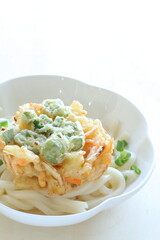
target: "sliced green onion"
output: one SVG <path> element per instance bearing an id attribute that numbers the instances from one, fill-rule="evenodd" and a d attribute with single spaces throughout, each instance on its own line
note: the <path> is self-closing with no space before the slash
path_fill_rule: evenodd
<path id="1" fill-rule="evenodd" d="M 131 153 L 126 151 L 122 151 L 120 154 L 120 155 L 115 161 L 116 165 L 121 166 L 123 166 L 129 159 L 131 155 Z"/>
<path id="2" fill-rule="evenodd" d="M 35 119 L 33 122 L 35 130 L 36 129 L 40 129 L 44 127 L 41 125 L 39 120 Z"/>
<path id="3" fill-rule="evenodd" d="M 0 166 L 3 165 L 3 162 L 0 158 Z"/>
<path id="4" fill-rule="evenodd" d="M 141 174 L 141 170 L 137 167 L 135 166 L 137 165 L 132 165 L 130 168 L 130 169 L 135 171 L 136 174 L 140 175 Z"/>
<path id="5" fill-rule="evenodd" d="M 118 140 L 117 143 L 116 149 L 119 151 L 123 151 L 124 149 L 128 144 L 126 140 Z"/>
<path id="6" fill-rule="evenodd" d="M 129 176 L 125 175 L 124 176 L 125 181 L 127 181 L 128 177 Z"/>
<path id="7" fill-rule="evenodd" d="M 8 120 L 6 119 L 0 118 L 0 128 L 4 127 L 8 127 Z"/>
<path id="8" fill-rule="evenodd" d="M 112 156 L 116 155 L 115 154 L 115 149 L 113 149 Z"/>

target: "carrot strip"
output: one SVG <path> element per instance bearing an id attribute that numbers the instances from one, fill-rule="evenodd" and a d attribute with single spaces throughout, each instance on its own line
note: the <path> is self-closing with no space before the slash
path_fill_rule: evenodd
<path id="1" fill-rule="evenodd" d="M 69 177 L 65 177 L 64 180 L 69 183 L 76 184 L 78 185 L 81 184 L 81 179 L 78 179 Z"/>
<path id="2" fill-rule="evenodd" d="M 86 139 L 85 144 L 86 147 L 91 147 L 95 145 L 95 142 L 91 139 Z"/>
<path id="3" fill-rule="evenodd" d="M 13 163 L 19 165 L 23 166 L 27 164 L 27 163 L 26 159 L 21 158 L 20 160 L 20 158 L 18 159 L 15 158 L 13 161 L 15 162 Z"/>
<path id="4" fill-rule="evenodd" d="M 85 133 L 85 136 L 88 137 L 94 133 L 95 133 L 95 131 L 99 128 L 96 126 L 89 131 Z"/>
<path id="5" fill-rule="evenodd" d="M 103 147 L 103 142 L 102 141 L 98 141 L 94 144 L 96 145 L 93 145 L 93 146 L 90 150 L 89 154 L 87 155 L 86 159 L 88 159 L 93 155 L 95 155 L 98 151 L 98 150 L 102 145 Z"/>
<path id="6" fill-rule="evenodd" d="M 5 145 L 7 145 L 2 141 L 0 141 L 0 148 L 4 149 Z"/>
<path id="7" fill-rule="evenodd" d="M 37 110 L 43 110 L 44 108 L 45 107 L 41 104 L 31 103 L 29 104 L 31 108 L 32 107 L 36 109 Z"/>

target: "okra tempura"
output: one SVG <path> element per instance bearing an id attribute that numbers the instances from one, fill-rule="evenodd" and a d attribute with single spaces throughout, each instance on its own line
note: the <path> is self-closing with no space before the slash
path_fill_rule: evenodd
<path id="1" fill-rule="evenodd" d="M 0 119 L 0 152 L 7 168 L 14 174 L 14 182 L 17 189 L 46 189 L 49 195 L 56 193 L 60 195 L 65 193 L 82 184 L 85 182 L 94 181 L 102 175 L 111 161 L 113 146 L 113 140 L 104 129 L 99 120 L 93 120 L 86 117 L 87 112 L 83 110 L 83 106 L 77 101 L 73 101 L 70 106 L 65 106 L 63 102 L 59 99 L 47 99 L 42 102 L 42 104 L 32 103 L 28 103 L 20 106 L 14 117 L 14 121 L 9 123 L 6 119 Z"/>

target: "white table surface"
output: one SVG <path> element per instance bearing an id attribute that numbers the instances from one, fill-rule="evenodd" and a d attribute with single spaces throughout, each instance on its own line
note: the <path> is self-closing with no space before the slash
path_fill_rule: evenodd
<path id="1" fill-rule="evenodd" d="M 141 0 L 129 1 L 92 1 L 88 0 L 84 1 L 60 1 L 39 1 L 35 0 L 31 1 L 1 1 L 0 14 L 0 82 L 15 77 L 34 74 L 47 74 L 67 76 L 98 86 L 113 90 L 126 97 L 140 108 L 146 117 L 149 128 L 149 132 L 155 147 L 155 157 L 157 161 L 156 168 L 147 184 L 133 197 L 119 206 L 107 211 L 105 211 L 85 222 L 75 225 L 66 227 L 46 228 L 33 227 L 17 223 L 1 215 L 0 216 L 0 239 L 3 240 L 36 240 L 61 239 L 66 240 L 85 239 L 90 240 L 101 239 L 118 240 L 125 239 L 160 240 L 159 230 L 160 224 L 160 153 L 159 149 L 160 131 L 160 43 L 159 27 L 160 19 L 158 1 L 145 1 Z"/>

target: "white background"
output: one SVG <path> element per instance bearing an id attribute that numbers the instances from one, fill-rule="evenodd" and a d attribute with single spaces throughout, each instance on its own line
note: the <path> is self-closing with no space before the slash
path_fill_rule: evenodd
<path id="1" fill-rule="evenodd" d="M 5 240 L 18 240 L 71 239 L 92 239 L 129 240 L 140 239 L 144 240 L 159 239 L 160 215 L 160 176 L 159 172 L 160 168 L 159 158 L 160 122 L 160 12 L 159 1 L 151 0 L 102 1 L 102 0 L 93 1 L 88 0 L 74 1 L 69 0 L 45 1 L 35 0 L 29 1 L 19 0 L 10 1 L 0 1 L 0 82 L 16 77 L 21 76 L 35 74 L 49 74 L 67 76 L 95 85 L 110 89 L 119 93 L 126 97 L 139 107 L 146 117 L 149 125 L 149 132 L 155 147 L 157 164 L 154 172 L 149 181 L 142 190 L 133 197 L 116 208 L 106 211 L 87 221 L 73 226 L 54 228 L 39 228 L 20 224 L 0 215 L 0 239 Z"/>

